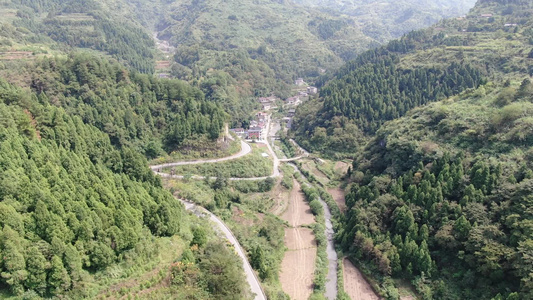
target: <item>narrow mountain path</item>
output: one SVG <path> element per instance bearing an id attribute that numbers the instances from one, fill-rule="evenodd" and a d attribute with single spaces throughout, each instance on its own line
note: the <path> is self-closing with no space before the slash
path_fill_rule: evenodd
<path id="1" fill-rule="evenodd" d="M 255 274 L 241 246 L 229 228 L 225 224 L 224 222 L 215 215 L 206 209 L 195 204 L 191 202 L 179 199 L 184 204 L 186 209 L 194 213 L 200 217 L 204 216 L 208 216 L 217 230 L 222 233 L 229 242 L 234 246 L 235 250 L 238 255 L 242 260 L 242 264 L 245 274 L 247 280 L 250 286 L 252 293 L 255 294 L 254 300 L 266 300 L 267 298 L 260 284 L 259 280 Z"/>

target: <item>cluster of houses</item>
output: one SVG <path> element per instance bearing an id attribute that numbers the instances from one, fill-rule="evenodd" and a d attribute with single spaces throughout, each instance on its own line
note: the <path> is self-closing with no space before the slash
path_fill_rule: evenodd
<path id="1" fill-rule="evenodd" d="M 268 123 L 268 114 L 264 112 L 260 112 L 255 115 L 255 119 L 251 121 L 249 129 L 237 128 L 231 129 L 236 135 L 244 139 L 259 140 L 263 139 L 263 133 Z"/>
<path id="2" fill-rule="evenodd" d="M 318 93 L 318 89 L 317 88 L 312 86 L 308 86 L 306 90 L 307 91 L 299 91 L 297 95 L 290 97 L 285 100 L 285 104 L 292 106 L 297 106 L 302 102 L 301 98 L 310 96 Z"/>
<path id="3" fill-rule="evenodd" d="M 262 111 L 256 114 L 254 118 L 250 123 L 249 129 L 239 128 L 234 128 L 230 130 L 243 139 L 257 140 L 261 140 L 264 138 L 263 134 L 268 122 L 268 114 L 264 112 L 276 107 L 276 101 L 279 99 L 273 95 L 269 97 L 260 97 L 258 100 L 262 107 Z M 293 115 L 295 114 L 295 107 L 302 103 L 302 98 L 317 94 L 319 90 L 315 87 L 311 86 L 307 86 L 306 88 L 300 88 L 297 95 L 285 99 L 285 105 L 290 107 L 287 112 L 287 116 L 282 120 L 287 123 L 289 129 Z M 306 84 L 301 77 L 294 82 L 297 86 L 305 86 Z"/>
<path id="4" fill-rule="evenodd" d="M 263 110 L 267 111 L 275 107 L 275 103 L 277 99 L 275 96 L 271 96 L 269 97 L 262 97 L 258 99 L 258 100 L 261 105 Z"/>

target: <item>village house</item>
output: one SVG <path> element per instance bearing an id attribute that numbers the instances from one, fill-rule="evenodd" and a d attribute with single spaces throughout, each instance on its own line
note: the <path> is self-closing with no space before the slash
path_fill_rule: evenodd
<path id="1" fill-rule="evenodd" d="M 267 111 L 271 109 L 272 107 L 270 103 L 266 103 L 262 104 L 262 110 L 263 110 Z"/>
<path id="2" fill-rule="evenodd" d="M 310 86 L 308 87 L 307 88 L 307 93 L 311 95 L 316 94 L 318 93 L 318 89 L 316 87 Z"/>
<path id="3" fill-rule="evenodd" d="M 256 115 L 257 121 L 260 122 L 266 122 L 267 118 L 268 118 L 268 114 L 264 112 L 258 112 Z"/>
<path id="4" fill-rule="evenodd" d="M 298 96 L 303 97 L 307 97 L 308 95 L 308 93 L 307 92 L 299 91 Z"/>
<path id="5" fill-rule="evenodd" d="M 515 23 L 507 23 L 503 25 L 505 26 L 503 27 L 515 27 L 519 25 Z"/>
<path id="6" fill-rule="evenodd" d="M 493 14 L 481 14 L 480 16 L 484 18 L 489 18 L 493 17 Z"/>
<path id="7" fill-rule="evenodd" d="M 300 102 L 299 96 L 296 96 L 292 97 L 286 99 L 286 104 L 291 105 L 298 105 Z"/>
<path id="8" fill-rule="evenodd" d="M 305 85 L 305 83 L 303 79 L 304 78 L 299 78 L 295 80 L 295 85 L 300 86 Z"/>
<path id="9" fill-rule="evenodd" d="M 295 114 L 295 109 L 292 109 L 288 110 L 288 117 L 293 117 Z"/>
<path id="10" fill-rule="evenodd" d="M 262 133 L 263 133 L 263 129 L 259 127 L 249 127 L 251 128 L 247 131 L 246 138 L 249 139 L 261 139 Z"/>

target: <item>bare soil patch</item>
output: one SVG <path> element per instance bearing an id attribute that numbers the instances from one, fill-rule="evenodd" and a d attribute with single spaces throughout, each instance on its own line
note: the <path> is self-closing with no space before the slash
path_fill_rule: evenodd
<path id="1" fill-rule="evenodd" d="M 156 64 L 155 69 L 158 70 L 169 68 L 171 63 L 170 61 L 156 61 Z"/>
<path id="2" fill-rule="evenodd" d="M 311 229 L 298 227 L 296 228 L 285 228 L 285 244 L 289 250 L 299 250 L 312 248 L 316 248 L 317 246 L 315 238 Z"/>
<path id="3" fill-rule="evenodd" d="M 29 51 L 10 51 L 8 52 L 0 52 L 0 59 L 7 60 L 13 60 L 22 59 L 33 58 L 33 52 Z"/>
<path id="4" fill-rule="evenodd" d="M 334 166 L 334 168 L 335 172 L 341 174 L 345 174 L 350 166 L 349 164 L 341 161 L 337 161 Z"/>
<path id="5" fill-rule="evenodd" d="M 305 228 L 289 228 L 285 230 L 285 242 L 289 249 L 285 254 L 283 261 L 280 276 L 280 280 L 283 290 L 289 295 L 291 299 L 300 300 L 308 299 L 313 290 L 313 282 L 315 267 L 316 253 L 317 249 L 315 240 L 311 229 Z"/>
<path id="6" fill-rule="evenodd" d="M 301 187 L 299 182 L 293 179 L 293 189 L 291 190 L 288 208 L 282 216 L 282 219 L 288 222 L 291 227 L 295 227 L 307 224 L 311 224 L 315 222 L 314 217 L 308 204 L 305 200 L 303 192 L 301 192 Z"/>
<path id="7" fill-rule="evenodd" d="M 344 286 L 345 292 L 349 295 L 351 299 L 366 300 L 378 300 L 380 299 L 372 289 L 369 283 L 365 279 L 360 271 L 346 258 L 343 258 L 343 270 Z"/>
<path id="8" fill-rule="evenodd" d="M 339 208 L 342 212 L 346 211 L 345 193 L 344 192 L 342 189 L 337 187 L 338 188 L 328 188 L 327 190 L 333 198 L 337 204 Z"/>

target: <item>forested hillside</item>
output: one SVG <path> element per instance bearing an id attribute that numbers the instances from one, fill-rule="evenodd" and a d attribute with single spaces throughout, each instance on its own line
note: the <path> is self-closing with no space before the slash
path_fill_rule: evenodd
<path id="1" fill-rule="evenodd" d="M 422 299 L 529 299 L 533 297 L 533 229 L 532 225 L 533 159 L 533 122 L 532 45 L 531 36 L 533 5 L 530 1 L 482 0 L 467 18 L 447 20 L 431 29 L 412 33 L 380 49 L 368 52 L 340 70 L 337 77 L 324 85 L 320 101 L 299 109 L 300 121 L 306 126 L 322 124 L 306 145 L 322 150 L 332 147 L 341 150 L 360 146 L 347 177 L 351 186 L 346 197 L 347 213 L 338 228 L 337 239 L 346 254 L 377 282 L 378 292 L 387 299 L 399 299 L 399 279 L 408 280 Z M 320 118 L 306 122 L 303 116 L 314 109 Z M 435 76 L 440 68 L 442 77 Z"/>
<path id="2" fill-rule="evenodd" d="M 413 32 L 378 49 L 368 51 L 346 65 L 337 72 L 333 78 L 325 83 L 320 94 L 320 99 L 306 104 L 298 110 L 295 120 L 296 134 L 303 146 L 314 150 L 352 153 L 385 122 L 403 115 L 410 109 L 433 101 L 442 100 L 470 88 L 474 88 L 490 80 L 502 81 L 508 78 L 519 80 L 531 75 L 533 71 L 531 60 L 532 38 L 531 3 L 518 1 L 502 2 L 481 1 L 466 18 L 457 18 L 445 20 L 431 28 Z"/>
<path id="3" fill-rule="evenodd" d="M 114 9 L 110 9 L 111 4 L 106 1 L 90 0 L 70 0 L 66 1 L 52 0 L 8 0 L 0 2 L 0 14 L 2 18 L 0 22 L 0 48 L 5 51 L 29 51 L 36 54 L 61 51 L 66 53 L 73 48 L 86 48 L 101 51 L 117 59 L 121 62 L 143 73 L 154 73 L 154 43 L 149 31 L 141 26 L 135 18 L 131 18 L 132 11 L 127 1 L 119 1 Z"/>
<path id="4" fill-rule="evenodd" d="M 121 0 L 117 1 L 83 0 L 56 1 L 6 0 L 0 2 L 0 59 L 32 59 L 37 56 L 47 56 L 67 53 L 76 48 L 86 48 L 102 52 L 143 73 L 154 73 L 155 58 L 166 60 L 170 59 L 157 53 L 152 38 L 152 33 L 178 49 L 172 60 L 170 72 L 173 77 L 185 80 L 203 90 L 208 99 L 221 103 L 232 115 L 234 121 L 241 121 L 247 118 L 247 112 L 254 107 L 253 97 L 266 96 L 274 93 L 283 98 L 290 97 L 290 86 L 294 79 L 301 77 L 313 81 L 325 72 L 335 69 L 365 50 L 375 47 L 392 37 L 388 31 L 381 28 L 388 17 L 375 17 L 405 8 L 408 21 L 398 21 L 392 26 L 398 34 L 432 23 L 449 14 L 460 15 L 460 10 L 451 9 L 460 5 L 443 5 L 432 0 L 428 14 L 410 14 L 412 4 L 402 2 L 392 7 L 379 5 L 367 5 L 373 9 L 361 10 L 359 14 L 337 10 L 324 10 L 303 5 L 297 5 L 291 1 L 203 1 Z"/>
<path id="5" fill-rule="evenodd" d="M 29 87 L 38 95 L 41 100 L 64 108 L 67 114 L 79 116 L 84 123 L 94 126 L 108 134 L 113 145 L 119 147 L 124 145 L 133 147 L 137 151 L 151 158 L 161 155 L 163 150 L 169 152 L 177 150 L 184 140 L 198 138 L 204 135 L 211 139 L 217 139 L 228 115 L 217 105 L 205 100 L 203 92 L 178 80 L 162 80 L 135 72 L 131 73 L 117 63 L 113 63 L 94 55 L 76 53 L 67 58 L 47 58 L 26 64 L 15 62 L 8 66 L 9 70 L 17 69 L 16 74 L 11 73 L 10 80 Z"/>
<path id="6" fill-rule="evenodd" d="M 232 296 L 248 297 L 239 262 L 224 245 L 207 236 L 206 230 L 189 219 L 179 201 L 161 187 L 161 182 L 148 167 L 145 156 L 152 157 L 159 155 L 162 149 L 176 150 L 184 139 L 201 137 L 218 138 L 226 114 L 217 106 L 205 101 L 200 91 L 176 80 L 159 80 L 147 75 L 129 72 L 118 64 L 87 54 L 74 54 L 66 58 L 46 58 L 25 64 L 15 63 L 20 77 L 29 78 L 26 86 L 20 87 L 0 80 L 0 169 L 0 258 L 0 286 L 3 296 L 8 295 L 43 296 L 68 295 L 74 298 L 93 297 L 110 283 L 99 278 L 105 274 L 121 274 L 120 279 L 139 273 L 140 265 L 157 263 L 161 254 L 158 248 L 165 236 L 178 238 L 172 253 L 190 243 L 197 246 L 179 260 L 186 262 L 187 279 L 184 283 L 176 279 L 162 284 L 167 288 L 161 296 L 197 294 L 204 298 Z M 168 276 L 182 278 L 184 270 L 177 263 L 170 272 L 169 263 L 158 276 L 163 281 Z M 207 285 L 213 276 L 211 269 L 216 267 L 223 279 L 216 280 L 225 286 Z M 13 82 L 24 83 L 20 78 L 10 77 Z M 188 292 L 181 289 L 188 286 Z"/>
<path id="7" fill-rule="evenodd" d="M 533 295 L 533 262 L 531 254 L 533 247 L 532 206 L 533 162 L 533 86 L 529 79 L 506 87 L 491 84 L 448 100 L 410 111 L 407 116 L 388 123 L 381 128 L 354 162 L 353 185 L 346 199 L 348 208 L 347 219 L 339 238 L 345 250 L 382 280 L 383 293 L 394 300 L 396 291 L 388 276 L 410 279 L 423 299 L 530 299 Z"/>
<path id="8" fill-rule="evenodd" d="M 291 96 L 289 86 L 296 78 L 303 77 L 312 82 L 322 74 L 337 68 L 345 61 L 353 58 L 364 50 L 375 47 L 391 38 L 388 33 L 379 29 L 384 19 L 377 17 L 374 11 L 365 11 L 360 14 L 354 15 L 332 10 L 323 10 L 305 5 L 297 5 L 292 1 L 199 1 L 182 0 L 162 4 L 162 19 L 156 26 L 160 38 L 168 41 L 178 48 L 172 74 L 178 78 L 192 80 L 199 79 L 198 83 L 211 98 L 226 104 L 237 116 L 242 116 L 249 108 L 241 103 L 253 96 L 269 96 L 272 92 L 284 98 Z M 413 27 L 395 24 L 396 31 L 403 33 L 408 32 Z M 427 20 L 431 25 L 446 14 L 442 11 L 433 13 L 436 19 Z M 373 32 L 365 32 L 364 26 L 369 27 L 376 26 Z M 382 6 L 376 5 L 376 10 L 381 12 Z M 421 22 L 416 29 L 426 23 Z M 421 18 L 413 17 L 417 22 Z"/>
<path id="9" fill-rule="evenodd" d="M 425 27 L 431 26 L 444 18 L 455 17 L 466 14 L 470 8 L 474 6 L 476 0 L 405 0 L 389 1 L 367 0 L 294 0 L 294 2 L 303 5 L 316 7 L 322 10 L 332 11 L 356 17 L 365 35 L 369 36 L 379 41 L 384 42 L 394 38 L 398 38 L 407 32 Z"/>

